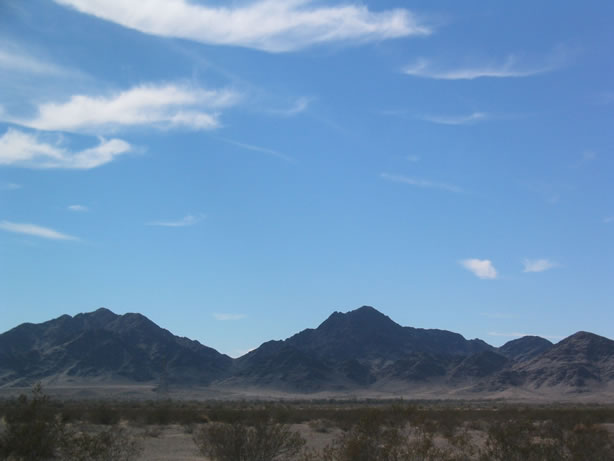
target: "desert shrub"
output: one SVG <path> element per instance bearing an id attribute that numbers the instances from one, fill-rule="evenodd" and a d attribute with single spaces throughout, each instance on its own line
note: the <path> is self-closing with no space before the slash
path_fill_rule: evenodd
<path id="1" fill-rule="evenodd" d="M 575 426 L 565 437 L 565 443 L 568 453 L 568 459 L 571 461 L 606 461 L 614 459 L 614 444 L 610 436 L 606 430 L 595 425 L 584 425 L 580 424 Z"/>
<path id="2" fill-rule="evenodd" d="M 49 398 L 43 393 L 41 385 L 37 384 L 33 388 L 30 398 L 22 394 L 12 407 L 5 412 L 5 430 L 0 436 L 0 459 L 9 459 L 19 461 L 33 461 L 50 459 L 55 456 L 58 442 L 61 438 L 63 431 L 63 424 L 58 415 L 54 412 L 49 403 Z"/>
<path id="3" fill-rule="evenodd" d="M 93 408 L 89 412 L 88 417 L 88 421 L 94 424 L 105 425 L 114 425 L 120 422 L 120 412 L 109 404 L 99 403 Z"/>
<path id="4" fill-rule="evenodd" d="M 59 459 L 63 461 L 129 461 L 135 458 L 140 451 L 138 444 L 121 429 L 114 427 L 93 435 L 76 432 L 65 424 L 65 420 L 58 410 L 59 406 L 52 403 L 38 383 L 33 389 L 30 397 L 22 395 L 5 411 L 5 430 L 0 436 L 0 460 L 21 461 L 45 461 Z"/>
<path id="5" fill-rule="evenodd" d="M 552 436 L 552 429 L 545 431 L 529 419 L 519 419 L 493 423 L 489 429 L 485 449 L 480 456 L 483 461 L 529 461 L 562 460 L 566 459 L 560 438 Z"/>
<path id="6" fill-rule="evenodd" d="M 301 461 L 439 461 L 463 458 L 452 458 L 443 450 L 436 447 L 433 440 L 433 433 L 417 427 L 411 434 L 406 431 L 404 420 L 405 416 L 401 418 L 376 411 L 364 412 L 362 418 L 349 430 L 340 435 L 331 446 L 327 447 L 320 452 L 312 450 L 303 454 Z"/>
<path id="7" fill-rule="evenodd" d="M 335 461 L 392 461 L 398 459 L 401 450 L 403 440 L 399 430 L 395 427 L 389 427 L 384 425 L 382 415 L 375 412 L 371 412 L 364 415 L 358 423 L 338 438 L 329 454 Z"/>
<path id="8" fill-rule="evenodd" d="M 59 451 L 61 461 L 130 461 L 136 458 L 142 450 L 141 446 L 134 438 L 129 436 L 123 428 L 114 427 L 95 434 L 81 433 L 67 433 L 59 443 Z"/>
<path id="9" fill-rule="evenodd" d="M 289 426 L 264 419 L 252 422 L 250 426 L 246 423 L 237 421 L 233 423 L 211 423 L 206 425 L 194 434 L 193 438 L 201 453 L 215 461 L 280 461 L 289 459 L 297 454 L 305 443 L 304 439 L 296 432 L 291 431 Z"/>

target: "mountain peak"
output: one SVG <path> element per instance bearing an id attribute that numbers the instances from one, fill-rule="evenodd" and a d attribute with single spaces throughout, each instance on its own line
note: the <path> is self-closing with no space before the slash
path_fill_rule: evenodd
<path id="1" fill-rule="evenodd" d="M 335 328 L 343 325 L 369 329 L 376 327 L 388 326 L 394 328 L 402 328 L 387 316 L 371 306 L 363 306 L 359 308 L 345 313 L 336 311 L 317 328 L 322 329 Z"/>

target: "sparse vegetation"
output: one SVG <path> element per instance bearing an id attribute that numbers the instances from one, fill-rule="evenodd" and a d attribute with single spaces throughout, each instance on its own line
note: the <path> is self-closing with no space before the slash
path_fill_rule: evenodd
<path id="1" fill-rule="evenodd" d="M 200 451 L 214 461 L 284 461 L 290 459 L 297 455 L 305 443 L 304 439 L 296 432 L 291 431 L 287 425 L 274 422 L 264 415 L 247 423 L 238 421 L 231 423 L 214 423 L 206 425 L 194 435 L 194 440 Z"/>
<path id="2" fill-rule="evenodd" d="M 605 406 L 515 405 L 498 402 L 381 402 L 375 401 L 243 402 L 139 401 L 59 401 L 48 398 L 37 385 L 30 396 L 0 401 L 0 460 L 126 461 L 137 459 L 141 445 L 165 438 L 169 427 L 203 456 L 215 461 L 514 461 L 607 461 L 614 459 L 614 408 Z"/>
<path id="3" fill-rule="evenodd" d="M 131 461 L 140 453 L 140 445 L 122 429 L 116 426 L 92 434 L 82 431 L 77 431 L 66 423 L 66 419 L 58 410 L 58 406 L 53 404 L 38 383 L 33 389 L 30 397 L 22 395 L 4 408 L 3 417 L 6 425 L 0 436 L 0 460 L 15 461 L 46 461 L 50 460 L 75 461 Z"/>

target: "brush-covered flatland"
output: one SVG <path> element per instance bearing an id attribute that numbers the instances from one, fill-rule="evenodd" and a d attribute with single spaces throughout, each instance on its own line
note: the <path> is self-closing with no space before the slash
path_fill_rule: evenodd
<path id="1" fill-rule="evenodd" d="M 291 461 L 358 461 L 499 460 L 503 461 L 562 460 L 610 461 L 614 459 L 614 406 L 558 404 L 512 404 L 503 402 L 457 401 L 434 401 L 430 402 L 333 400 L 269 402 L 263 401 L 190 401 L 158 400 L 153 401 L 69 400 L 51 399 L 38 385 L 27 395 L 0 400 L 0 460 L 126 461 L 133 460 Z"/>

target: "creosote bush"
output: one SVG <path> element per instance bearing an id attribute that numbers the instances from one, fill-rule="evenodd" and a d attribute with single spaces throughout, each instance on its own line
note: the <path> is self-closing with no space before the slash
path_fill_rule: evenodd
<path id="1" fill-rule="evenodd" d="M 193 434 L 193 438 L 201 453 L 215 461 L 283 461 L 288 460 L 297 455 L 305 443 L 304 439 L 296 432 L 291 431 L 287 425 L 274 422 L 264 416 L 249 423 L 238 421 L 231 423 L 209 423 Z"/>
<path id="2" fill-rule="evenodd" d="M 57 408 L 43 392 L 41 385 L 37 384 L 33 388 L 31 397 L 22 395 L 4 411 L 5 429 L 0 435 L 0 460 L 15 461 L 48 461 L 52 460 L 73 461 L 131 461 L 140 453 L 140 445 L 122 429 L 114 427 L 92 434 L 77 432 L 67 425 Z"/>
<path id="3" fill-rule="evenodd" d="M 6 427 L 4 432 L 0 435 L 0 460 L 19 460 L 30 461 L 52 459 L 55 455 L 58 443 L 63 433 L 63 425 L 59 417 L 49 408 L 49 398 L 42 391 L 42 385 L 38 384 L 33 388 L 31 397 L 21 395 L 14 404 L 5 414 Z"/>
<path id="4" fill-rule="evenodd" d="M 127 435 L 125 429 L 114 427 L 95 434 L 79 433 L 74 433 L 66 434 L 61 441 L 59 448 L 59 458 L 63 461 L 129 461 L 135 459 L 141 452 L 141 446 L 132 438 Z"/>

